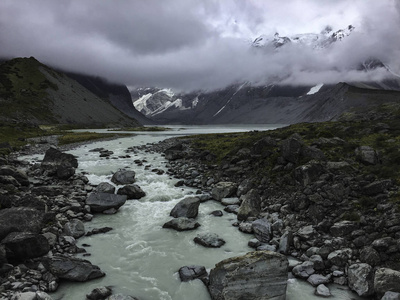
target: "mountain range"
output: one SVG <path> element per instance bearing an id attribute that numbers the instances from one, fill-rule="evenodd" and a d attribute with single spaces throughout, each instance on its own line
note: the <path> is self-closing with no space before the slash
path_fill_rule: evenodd
<path id="1" fill-rule="evenodd" d="M 232 85 L 216 91 L 199 91 L 187 93 L 175 93 L 169 89 L 161 89 L 153 87 L 141 88 L 131 91 L 132 99 L 137 110 L 156 122 L 163 124 L 210 124 L 255 123 L 280 123 L 287 124 L 299 122 L 308 122 L 332 120 L 350 108 L 375 103 L 385 99 L 392 101 L 399 99 L 400 83 L 400 76 L 392 72 L 390 67 L 381 62 L 378 58 L 370 58 L 359 63 L 355 70 L 363 72 L 369 72 L 380 69 L 387 75 L 387 79 L 381 81 L 359 82 L 338 82 L 334 84 L 321 84 L 294 86 L 281 83 L 279 79 L 254 86 L 248 82 L 244 82 Z M 321 33 L 298 34 L 291 36 L 281 36 L 277 33 L 272 37 L 263 35 L 255 39 L 250 45 L 254 51 L 278 51 L 285 47 L 309 47 L 316 51 L 330 47 L 350 37 L 355 28 L 351 25 L 334 32 L 328 25 Z"/>

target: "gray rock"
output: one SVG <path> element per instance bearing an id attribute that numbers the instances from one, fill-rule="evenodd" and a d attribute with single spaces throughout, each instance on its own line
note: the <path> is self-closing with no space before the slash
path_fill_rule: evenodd
<path id="1" fill-rule="evenodd" d="M 248 253 L 243 256 L 229 258 L 220 262 L 211 270 L 210 275 L 209 292 L 213 300 L 232 299 L 252 299 L 257 300 L 267 299 L 284 300 L 286 296 L 286 291 L 288 275 L 288 262 L 286 257 L 280 254 L 266 251 L 258 251 Z"/>
<path id="2" fill-rule="evenodd" d="M 72 219 L 64 225 L 64 234 L 69 235 L 67 236 L 72 236 L 76 239 L 84 235 L 85 235 L 85 230 L 84 223 L 78 219 Z"/>
<path id="3" fill-rule="evenodd" d="M 382 300 L 400 300 L 400 293 L 393 292 L 389 291 L 387 291 L 381 299 Z"/>
<path id="4" fill-rule="evenodd" d="M 198 210 L 201 200 L 197 197 L 189 197 L 182 200 L 176 204 L 172 210 L 171 209 L 170 216 L 171 216 L 175 218 L 183 217 L 190 218 L 196 218 L 198 214 Z"/>
<path id="5" fill-rule="evenodd" d="M 258 193 L 255 189 L 251 189 L 246 195 L 241 196 L 242 203 L 239 208 L 237 216 L 238 221 L 244 221 L 248 219 L 246 218 L 253 217 L 257 217 L 261 210 L 261 199 Z"/>
<path id="6" fill-rule="evenodd" d="M 400 293 L 400 272 L 387 268 L 380 268 L 376 270 L 374 280 L 374 289 L 378 297 L 382 297 L 383 296 L 385 292 L 389 291 L 397 293 Z"/>
<path id="7" fill-rule="evenodd" d="M 140 199 L 145 196 L 146 196 L 146 194 L 139 186 L 135 184 L 130 184 L 132 185 L 126 185 L 123 187 L 119 189 L 118 188 L 117 194 L 122 195 L 126 195 L 128 200 L 133 199 Z"/>
<path id="8" fill-rule="evenodd" d="M 205 247 L 212 248 L 218 248 L 225 244 L 225 241 L 216 234 L 214 233 L 203 233 L 198 235 L 194 238 L 194 242 L 201 245 Z"/>
<path id="9" fill-rule="evenodd" d="M 42 291 L 36 291 L 36 300 L 53 300 L 53 298 L 46 293 Z"/>
<path id="10" fill-rule="evenodd" d="M 372 247 L 378 251 L 383 252 L 387 251 L 391 245 L 395 244 L 395 240 L 393 238 L 389 237 L 385 237 L 383 238 L 377 239 L 372 242 Z"/>
<path id="11" fill-rule="evenodd" d="M 179 271 L 180 281 L 185 282 L 197 279 L 203 279 L 208 276 L 208 274 L 204 266 L 190 265 L 192 266 L 185 266 L 180 268 Z"/>
<path id="12" fill-rule="evenodd" d="M 35 292 L 18 292 L 12 296 L 10 300 L 37 300 Z"/>
<path id="13" fill-rule="evenodd" d="M 105 193 L 91 193 L 88 197 L 85 204 L 89 205 L 92 212 L 102 212 L 112 208 L 118 209 L 120 207 L 125 203 L 127 199 L 127 195 L 120 195 Z"/>
<path id="14" fill-rule="evenodd" d="M 372 196 L 383 193 L 389 188 L 393 185 L 391 180 L 389 179 L 385 179 L 387 180 L 383 180 L 375 181 L 363 187 L 362 192 L 367 195 L 370 196 Z"/>
<path id="15" fill-rule="evenodd" d="M 279 244 L 278 252 L 285 255 L 289 253 L 290 247 L 293 243 L 293 235 L 291 231 L 287 231 L 281 236 Z"/>
<path id="16" fill-rule="evenodd" d="M 311 275 L 315 273 L 314 265 L 313 262 L 309 261 L 306 261 L 301 264 L 296 266 L 293 268 L 292 272 L 294 276 L 299 278 L 306 279 Z"/>
<path id="17" fill-rule="evenodd" d="M 257 247 L 257 251 L 267 251 L 276 252 L 277 250 L 277 246 L 275 245 L 265 244 L 263 244 Z"/>
<path id="18" fill-rule="evenodd" d="M 331 276 L 325 276 L 318 274 L 313 274 L 309 276 L 307 280 L 310 284 L 316 287 L 320 285 L 321 284 L 326 284 L 330 282 Z"/>
<path id="19" fill-rule="evenodd" d="M 299 136 L 293 136 L 289 138 L 282 141 L 281 146 L 281 152 L 282 156 L 285 160 L 289 162 L 296 163 L 298 162 L 301 156 L 302 149 L 304 145 L 303 141 L 301 141 L 301 137 Z"/>
<path id="20" fill-rule="evenodd" d="M 42 256 L 48 253 L 50 248 L 49 244 L 46 238 L 42 235 L 33 233 L 25 232 L 12 232 L 1 242 L 7 250 L 7 258 L 20 260 L 29 258 L 33 258 Z"/>
<path id="21" fill-rule="evenodd" d="M 314 263 L 314 269 L 318 271 L 320 270 L 324 270 L 325 269 L 325 265 L 322 257 L 321 256 L 316 254 L 317 255 L 312 255 L 309 260 Z"/>
<path id="22" fill-rule="evenodd" d="M 364 297 L 370 296 L 374 294 L 374 272 L 373 268 L 369 265 L 364 263 L 354 264 L 348 267 L 348 284 L 351 290 L 355 291 L 359 296 Z"/>
<path id="23" fill-rule="evenodd" d="M 343 237 L 351 233 L 357 229 L 358 229 L 358 225 L 354 222 L 350 221 L 342 221 L 335 223 L 330 229 L 331 234 L 336 237 Z"/>
<path id="24" fill-rule="evenodd" d="M 239 225 L 239 230 L 242 232 L 251 234 L 252 233 L 253 233 L 252 223 L 248 222 L 241 222 Z"/>
<path id="25" fill-rule="evenodd" d="M 348 248 L 345 248 L 347 249 L 337 250 L 332 252 L 328 255 L 327 259 L 334 265 L 341 267 L 345 266 L 348 261 L 352 256 L 352 249 Z"/>
<path id="26" fill-rule="evenodd" d="M 138 300 L 138 298 L 132 296 L 119 294 L 114 294 L 116 295 L 112 295 L 105 299 L 108 300 Z"/>
<path id="27" fill-rule="evenodd" d="M 91 293 L 86 295 L 86 298 L 90 300 L 102 300 L 106 298 L 112 294 L 112 289 L 109 287 L 101 286 L 103 287 L 99 287 L 92 290 Z"/>
<path id="28" fill-rule="evenodd" d="M 236 192 L 237 196 L 239 197 L 245 194 L 250 190 L 252 189 L 254 185 L 252 181 L 249 179 L 244 179 L 239 185 Z"/>
<path id="29" fill-rule="evenodd" d="M 120 170 L 113 174 L 111 180 L 114 184 L 121 185 L 131 184 L 135 182 L 135 172 L 130 170 Z"/>
<path id="30" fill-rule="evenodd" d="M 45 214 L 41 211 L 31 208 L 15 207 L 17 208 L 11 208 L 0 209 L 0 240 L 6 237 L 9 233 L 14 232 L 26 232 L 39 233 L 42 227 Z"/>
<path id="31" fill-rule="evenodd" d="M 234 195 L 235 194 L 237 189 L 237 185 L 235 183 L 231 182 L 218 182 L 213 188 L 211 192 L 211 197 L 216 200 L 219 201 L 223 198 L 229 197 Z"/>
<path id="32" fill-rule="evenodd" d="M 308 225 L 299 229 L 296 233 L 297 237 L 298 235 L 300 239 L 304 241 L 308 241 L 313 239 L 317 237 L 318 235 L 317 231 L 316 231 L 312 225 Z"/>
<path id="33" fill-rule="evenodd" d="M 375 165 L 379 163 L 379 158 L 377 153 L 372 147 L 366 146 L 360 146 L 362 147 L 358 147 L 355 151 L 356 156 L 359 161 L 366 165 Z"/>
<path id="34" fill-rule="evenodd" d="M 179 217 L 181 218 L 176 218 L 171 220 L 167 222 L 163 225 L 163 228 L 169 228 L 174 229 L 178 231 L 182 231 L 193 230 L 199 227 L 201 225 L 193 219 L 191 219 L 184 217 Z"/>
<path id="35" fill-rule="evenodd" d="M 27 175 L 24 171 L 8 165 L 6 165 L 0 167 L 0 175 L 3 176 L 10 176 L 16 180 L 20 185 L 25 186 L 29 186 L 29 180 Z"/>
<path id="36" fill-rule="evenodd" d="M 51 146 L 46 152 L 41 164 L 41 169 L 45 172 L 50 176 L 56 176 L 61 179 L 67 179 L 71 177 L 71 176 L 75 174 L 75 170 L 78 166 L 78 162 L 76 158 L 72 154 L 64 153 L 57 149 Z"/>
<path id="37" fill-rule="evenodd" d="M 105 276 L 105 273 L 101 271 L 99 267 L 91 264 L 89 261 L 71 257 L 58 255 L 51 257 L 47 257 L 43 259 L 43 263 L 47 270 L 59 278 L 74 281 L 82 282 L 101 277 Z"/>
<path id="38" fill-rule="evenodd" d="M 330 292 L 329 288 L 324 285 L 325 284 L 321 284 L 316 288 L 315 295 L 323 297 L 329 297 L 333 295 Z"/>
<path id="39" fill-rule="evenodd" d="M 114 194 L 116 189 L 113 185 L 107 182 L 102 182 L 96 187 L 94 191 L 97 193 L 105 193 Z"/>
<path id="40" fill-rule="evenodd" d="M 238 214 L 239 208 L 239 206 L 237 205 L 229 205 L 225 207 L 224 210 L 225 211 L 229 213 Z"/>
<path id="41" fill-rule="evenodd" d="M 255 236 L 260 242 L 264 243 L 268 243 L 271 239 L 272 235 L 272 231 L 271 224 L 268 220 L 264 219 L 256 219 L 252 224 L 253 231 Z"/>
<path id="42" fill-rule="evenodd" d="M 300 182 L 303 186 L 306 186 L 314 182 L 324 173 L 325 173 L 325 170 L 322 164 L 318 162 L 314 161 L 310 161 L 309 163 L 303 165 L 296 168 L 294 174 L 296 181 Z"/>
<path id="43" fill-rule="evenodd" d="M 7 263 L 6 250 L 4 245 L 0 244 L 0 268 L 3 264 Z M 0 272 L 1 274 L 1 270 Z"/>
<path id="44" fill-rule="evenodd" d="M 372 266 L 377 266 L 381 261 L 379 253 L 373 248 L 369 246 L 365 247 L 360 251 L 360 258 L 361 262 L 363 262 Z"/>

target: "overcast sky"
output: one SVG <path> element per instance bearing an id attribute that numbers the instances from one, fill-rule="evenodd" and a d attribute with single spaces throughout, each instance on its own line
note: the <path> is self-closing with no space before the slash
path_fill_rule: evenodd
<path id="1" fill-rule="evenodd" d="M 348 70 L 369 57 L 376 57 L 389 64 L 393 71 L 400 73 L 400 1 L 395 0 L 110 0 L 0 0 L 0 56 L 13 57 L 26 57 L 33 56 L 44 63 L 69 70 L 101 76 L 131 86 L 149 86 L 168 87 L 179 90 L 221 88 L 232 83 L 244 81 L 263 83 L 276 78 L 285 78 L 285 83 L 302 84 L 312 84 L 354 80 L 378 79 L 383 76 L 382 72 L 367 73 Z M 305 47 L 283 47 L 277 51 L 256 51 L 249 43 L 261 34 L 272 37 L 276 31 L 282 36 L 304 33 L 319 33 L 329 24 L 335 31 L 346 27 L 351 24 L 356 28 L 349 37 L 327 49 L 318 51 Z"/>

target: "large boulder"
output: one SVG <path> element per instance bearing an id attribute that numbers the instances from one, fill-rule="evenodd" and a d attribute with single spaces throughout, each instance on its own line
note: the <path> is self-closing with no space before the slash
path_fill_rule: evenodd
<path id="1" fill-rule="evenodd" d="M 20 185 L 25 186 L 29 186 L 29 181 L 27 176 L 25 172 L 14 167 L 7 165 L 0 167 L 0 176 L 10 176 L 16 180 Z"/>
<path id="2" fill-rule="evenodd" d="M 97 288 L 96 288 L 91 291 L 89 295 L 88 293 L 86 296 L 86 299 L 91 300 L 101 300 L 106 298 L 112 294 L 112 289 L 109 287 L 102 286 Z"/>
<path id="3" fill-rule="evenodd" d="M 121 185 L 131 184 L 135 182 L 135 172 L 131 170 L 120 170 L 113 174 L 111 180 L 114 184 Z"/>
<path id="4" fill-rule="evenodd" d="M 0 240 L 6 237 L 9 233 L 14 232 L 26 232 L 39 233 L 43 225 L 45 214 L 41 211 L 31 208 L 27 208 L 20 207 L 16 208 L 8 208 L 0 210 Z"/>
<path id="5" fill-rule="evenodd" d="M 356 292 L 359 296 L 364 297 L 370 296 L 374 294 L 374 269 L 369 265 L 364 263 L 355 264 L 351 265 L 348 269 L 348 284 L 351 289 Z"/>
<path id="6" fill-rule="evenodd" d="M 243 299 L 262 300 L 271 299 L 278 300 L 286 298 L 286 293 L 288 274 L 288 261 L 286 257 L 277 253 L 266 251 L 249 252 L 245 255 L 226 259 L 220 262 L 210 271 L 209 284 L 209 292 L 213 300 Z"/>
<path id="7" fill-rule="evenodd" d="M 175 218 L 183 217 L 190 218 L 196 218 L 198 214 L 198 210 L 200 203 L 200 198 L 196 197 L 189 197 L 182 200 L 176 204 L 172 210 L 171 209 L 170 216 L 171 216 Z"/>
<path id="8" fill-rule="evenodd" d="M 238 221 L 244 221 L 248 219 L 246 218 L 253 217 L 257 217 L 261 210 L 261 200 L 260 196 L 256 190 L 252 189 L 246 194 L 241 196 L 242 203 L 239 208 L 237 216 Z"/>
<path id="9" fill-rule="evenodd" d="M 330 253 L 327 258 L 332 264 L 337 266 L 342 267 L 346 265 L 349 259 L 350 260 L 351 258 L 353 253 L 352 249 L 348 248 L 343 249 L 337 250 L 336 250 Z"/>
<path id="10" fill-rule="evenodd" d="M 380 268 L 376 270 L 374 278 L 374 289 L 378 297 L 382 297 L 386 291 L 392 291 L 390 292 L 400 293 L 400 272 L 387 268 Z"/>
<path id="11" fill-rule="evenodd" d="M 86 204 L 90 206 L 92 212 L 102 212 L 112 208 L 117 209 L 123 205 L 126 201 L 128 196 L 124 195 L 120 195 L 105 193 L 91 193 L 86 200 Z"/>
<path id="12" fill-rule="evenodd" d="M 78 166 L 78 162 L 76 158 L 71 154 L 65 153 L 51 146 L 46 152 L 43 160 L 41 164 L 41 169 L 50 176 L 56 176 L 61 179 L 67 179 L 71 177 L 71 176 L 75 174 L 75 170 Z"/>
<path id="13" fill-rule="evenodd" d="M 134 184 L 129 184 L 131 185 L 126 185 L 123 187 L 119 189 L 118 188 L 117 194 L 122 195 L 126 195 L 128 200 L 133 199 L 140 199 L 145 196 L 146 196 L 146 194 L 138 185 Z"/>
<path id="14" fill-rule="evenodd" d="M 50 248 L 48 241 L 43 235 L 33 233 L 25 232 L 12 232 L 4 239 L 0 242 L 5 246 L 7 254 L 7 258 L 10 259 L 21 260 L 43 256 L 49 252 Z"/>
<path id="15" fill-rule="evenodd" d="M 43 263 L 48 271 L 59 278 L 74 281 L 82 282 L 101 277 L 105 276 L 105 273 L 101 271 L 99 267 L 91 264 L 89 261 L 71 257 L 68 257 L 60 255 L 54 256 L 43 259 Z"/>
<path id="16" fill-rule="evenodd" d="M 63 230 L 65 235 L 75 237 L 73 238 L 78 238 L 84 235 L 85 235 L 85 230 L 84 223 L 78 219 L 73 219 L 71 220 L 65 224 Z"/>
<path id="17" fill-rule="evenodd" d="M 163 225 L 163 228 L 170 228 L 178 231 L 182 231 L 193 230 L 199 227 L 201 225 L 193 219 L 188 218 L 184 217 L 180 217 L 171 220 L 167 222 Z"/>
<path id="18" fill-rule="evenodd" d="M 304 143 L 301 139 L 301 137 L 297 135 L 293 135 L 293 136 L 289 138 L 282 141 L 281 146 L 281 150 L 282 156 L 285 160 L 289 162 L 296 163 L 298 162 L 301 156 L 302 149 L 304 145 Z"/>
<path id="19" fill-rule="evenodd" d="M 223 198 L 230 197 L 234 195 L 236 193 L 237 187 L 236 183 L 230 182 L 218 182 L 213 188 L 211 192 L 211 194 L 212 198 L 218 201 L 219 201 Z"/>

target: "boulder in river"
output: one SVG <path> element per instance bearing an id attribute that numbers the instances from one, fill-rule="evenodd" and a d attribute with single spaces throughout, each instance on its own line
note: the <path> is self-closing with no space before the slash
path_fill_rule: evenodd
<path id="1" fill-rule="evenodd" d="M 91 264 L 89 261 L 76 258 L 58 255 L 51 257 L 46 257 L 43 262 L 47 270 L 49 270 L 51 273 L 59 278 L 74 281 L 82 282 L 101 277 L 105 276 L 105 273 L 101 271 L 99 267 Z"/>
<path id="2" fill-rule="evenodd" d="M 163 225 L 163 228 L 169 228 L 174 229 L 178 231 L 182 231 L 193 230 L 199 227 L 201 225 L 193 219 L 188 218 L 184 217 L 180 217 L 171 220 L 167 222 Z"/>
<path id="3" fill-rule="evenodd" d="M 95 188 L 95 192 L 100 193 L 105 193 L 114 194 L 115 192 L 115 186 L 107 182 L 102 182 Z"/>
<path id="4" fill-rule="evenodd" d="M 170 216 L 171 216 L 175 218 L 183 217 L 190 218 L 196 218 L 198 214 L 198 210 L 201 200 L 197 197 L 189 197 L 182 200 L 176 204 L 172 210 L 171 209 Z"/>
<path id="5" fill-rule="evenodd" d="M 179 275 L 182 282 L 185 282 L 197 279 L 201 279 L 203 280 L 208 274 L 204 266 L 190 265 L 192 266 L 185 266 L 180 268 L 179 271 Z"/>
<path id="6" fill-rule="evenodd" d="M 140 199 L 145 196 L 146 196 L 146 194 L 138 185 L 134 184 L 129 184 L 131 185 L 126 185 L 123 187 L 119 189 L 118 188 L 117 194 L 122 195 L 126 195 L 128 200 L 133 199 Z"/>
<path id="7" fill-rule="evenodd" d="M 92 212 L 102 212 L 108 210 L 112 208 L 117 209 L 123 205 L 126 201 L 128 196 L 124 195 L 120 195 L 105 193 L 91 193 L 86 200 L 86 204 L 89 205 Z"/>
<path id="8" fill-rule="evenodd" d="M 194 238 L 194 242 L 201 245 L 205 247 L 212 248 L 218 248 L 225 244 L 225 241 L 216 234 L 214 233 L 203 233 Z"/>
<path id="9" fill-rule="evenodd" d="M 277 253 L 266 251 L 249 252 L 245 255 L 226 259 L 216 264 L 215 268 L 210 271 L 209 284 L 209 292 L 213 300 L 236 299 L 253 299 L 264 300 L 268 299 L 283 300 L 286 298 L 286 293 L 288 274 L 288 261 L 285 256 Z"/>
<path id="10" fill-rule="evenodd" d="M 135 182 L 135 177 L 136 173 L 134 171 L 130 170 L 121 170 L 114 173 L 111 179 L 112 182 L 118 185 L 120 185 L 131 184 Z"/>
<path id="11" fill-rule="evenodd" d="M 64 233 L 69 236 L 73 236 L 74 238 L 78 238 L 84 235 L 85 235 L 85 230 L 84 223 L 78 219 L 72 219 L 64 225 Z"/>

